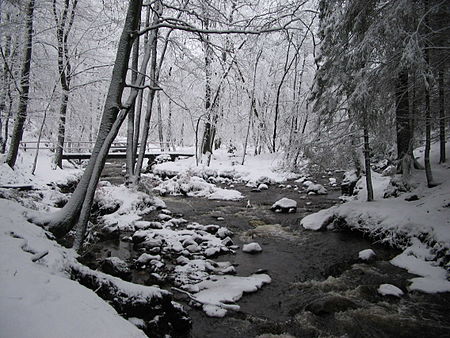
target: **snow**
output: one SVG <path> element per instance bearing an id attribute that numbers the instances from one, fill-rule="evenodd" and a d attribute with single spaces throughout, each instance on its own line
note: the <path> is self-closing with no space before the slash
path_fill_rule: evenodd
<path id="1" fill-rule="evenodd" d="M 0 319 L 1 335 L 5 337 L 88 337 L 96 336 L 121 337 L 147 337 L 144 333 L 122 317 L 107 303 L 101 299 L 92 291 L 69 279 L 66 270 L 68 263 L 74 260 L 75 255 L 71 250 L 65 249 L 48 239 L 44 230 L 26 221 L 23 215 L 25 209 L 16 203 L 1 199 L 0 204 L 0 304 Z M 24 250 L 36 252 L 49 251 L 48 255 L 33 264 L 31 260 L 32 255 Z"/>
<path id="2" fill-rule="evenodd" d="M 202 177 L 193 176 L 189 173 L 185 173 L 163 182 L 157 187 L 154 190 L 159 192 L 162 195 L 168 194 L 173 195 L 180 195 L 184 194 L 190 197 L 203 197 L 215 200 L 238 200 L 244 197 L 239 191 L 231 189 L 225 189 L 217 187 L 214 184 L 206 182 Z"/>
<path id="3" fill-rule="evenodd" d="M 358 254 L 359 259 L 364 260 L 369 260 L 377 255 L 375 253 L 372 249 L 367 249 L 360 251 Z"/>
<path id="4" fill-rule="evenodd" d="M 285 209 L 296 208 L 297 206 L 297 202 L 294 200 L 287 198 L 284 197 L 276 202 L 272 205 L 271 209 L 275 209 L 280 208 Z"/>
<path id="5" fill-rule="evenodd" d="M 313 193 L 321 195 L 324 195 L 328 193 L 326 189 L 320 184 L 316 184 L 312 183 L 307 186 L 307 193 Z"/>
<path id="6" fill-rule="evenodd" d="M 259 183 L 282 182 L 288 179 L 297 178 L 296 174 L 282 170 L 283 154 L 279 153 L 263 154 L 255 156 L 246 155 L 245 165 L 241 165 L 241 158 L 228 153 L 225 149 L 219 149 L 212 155 L 212 159 L 209 167 L 201 163 L 197 167 L 194 157 L 186 159 L 181 159 L 174 162 L 167 162 L 155 165 L 152 171 L 156 174 L 167 174 L 171 176 L 188 171 L 197 176 L 202 176 L 227 177 L 240 180 L 244 182 L 252 182 L 255 187 Z"/>
<path id="7" fill-rule="evenodd" d="M 335 206 L 304 217 L 300 223 L 305 229 L 318 230 L 333 226 L 332 221 L 337 218 L 344 220 L 348 228 L 381 237 L 382 241 L 403 249 L 402 253 L 390 262 L 420 276 L 410 280 L 411 284 L 408 289 L 432 293 L 450 291 L 450 283 L 447 279 L 449 273 L 442 267 L 449 263 L 445 261 L 445 254 L 450 248 L 450 167 L 438 164 L 438 144 L 433 144 L 431 155 L 432 168 L 435 181 L 441 183 L 437 186 L 429 189 L 426 185 L 424 171 L 413 171 L 410 180 L 413 190 L 407 194 L 392 198 L 383 199 L 384 192 L 388 186 L 389 178 L 373 172 L 374 201 L 366 202 L 367 191 L 365 185 L 365 177 L 361 178 L 355 188 L 360 193 L 355 197 L 349 198 L 347 202 L 341 205 Z M 407 201 L 404 196 L 417 195 L 419 199 Z M 415 154 L 423 154 L 419 148 Z"/>
<path id="8" fill-rule="evenodd" d="M 203 304 L 203 309 L 208 316 L 215 317 L 224 317 L 228 309 L 237 310 L 241 308 L 235 303 L 242 297 L 244 293 L 255 292 L 264 285 L 271 282 L 271 278 L 265 274 L 255 274 L 248 277 L 228 276 L 211 276 L 210 280 L 205 280 L 195 285 L 199 291 L 194 294 L 194 298 L 198 301 Z"/>
<path id="9" fill-rule="evenodd" d="M 403 291 L 397 287 L 393 285 L 389 284 L 381 284 L 378 289 L 378 293 L 384 296 L 389 295 L 387 296 L 392 296 L 399 297 L 403 295 Z"/>
<path id="10" fill-rule="evenodd" d="M 6 164 L 0 162 L 0 186 L 7 185 L 30 184 L 41 188 L 48 185 L 63 184 L 69 181 L 76 181 L 82 174 L 82 170 L 75 168 L 68 163 L 64 163 L 64 169 L 57 168 L 53 170 L 49 169 L 54 166 L 52 162 L 54 154 L 48 150 L 42 149 L 39 154 L 36 169 L 34 175 L 31 174 L 35 152 L 33 151 L 19 152 L 14 171 Z"/>
<path id="11" fill-rule="evenodd" d="M 251 243 L 245 244 L 244 243 L 242 250 L 243 252 L 250 253 L 257 253 L 262 252 L 262 248 L 261 247 L 258 243 L 254 242 Z"/>
<path id="12" fill-rule="evenodd" d="M 102 219 L 107 226 L 117 226 L 121 230 L 133 230 L 136 225 L 141 227 L 146 223 L 139 223 L 142 215 L 150 212 L 161 206 L 165 207 L 165 203 L 160 199 L 156 197 L 150 196 L 142 192 L 136 191 L 124 186 L 125 185 L 117 186 L 108 185 L 97 188 L 96 193 L 95 200 L 100 204 L 101 208 L 107 209 L 119 204 L 119 208 L 114 212 L 103 216 Z"/>

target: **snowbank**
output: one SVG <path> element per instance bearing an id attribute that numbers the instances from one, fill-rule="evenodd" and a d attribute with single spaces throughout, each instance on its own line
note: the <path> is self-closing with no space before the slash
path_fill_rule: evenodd
<path id="1" fill-rule="evenodd" d="M 415 188 L 410 192 L 395 198 L 382 199 L 389 180 L 374 172 L 374 193 L 375 201 L 365 202 L 367 195 L 364 176 L 357 185 L 359 193 L 356 199 L 347 202 L 305 217 L 301 220 L 301 224 L 304 228 L 314 230 L 324 229 L 328 227 L 342 226 L 368 234 L 374 238 L 405 250 L 402 254 L 392 260 L 392 263 L 420 276 L 411 280 L 410 290 L 420 290 L 426 292 L 439 292 L 450 291 L 450 283 L 447 279 L 448 272 L 440 266 L 449 267 L 450 251 L 450 171 L 448 166 L 437 164 L 437 145 L 432 150 L 433 174 L 439 185 L 433 188 L 426 187 L 425 180 L 425 173 L 421 171 L 414 171 L 411 180 L 412 184 Z M 413 199 L 407 197 L 413 195 L 418 197 Z"/>
<path id="2" fill-rule="evenodd" d="M 74 253 L 49 240 L 44 230 L 26 221 L 23 215 L 24 209 L 16 203 L 0 199 L 0 319 L 1 335 L 7 337 L 112 337 L 147 337 L 144 333 L 122 317 L 107 303 L 101 299 L 92 291 L 69 279 L 66 272 L 68 262 L 74 259 Z M 47 255 L 33 263 L 34 253 L 43 254 L 48 251 Z"/>
<path id="3" fill-rule="evenodd" d="M 170 162 L 155 165 L 153 169 L 153 173 L 165 176 L 165 175 L 172 176 L 188 171 L 198 176 L 202 177 L 207 176 L 232 178 L 246 182 L 257 182 L 263 179 L 275 183 L 298 177 L 298 175 L 281 170 L 282 162 L 282 154 L 263 154 L 255 156 L 247 155 L 244 165 L 241 165 L 242 157 L 238 157 L 233 154 L 229 154 L 223 149 L 219 149 L 212 155 L 212 159 L 209 167 L 203 164 L 196 165 L 195 158 L 191 158 Z"/>
<path id="4" fill-rule="evenodd" d="M 238 200 L 244 197 L 239 191 L 231 189 L 225 189 L 217 187 L 213 184 L 207 182 L 202 178 L 196 176 L 192 176 L 192 173 L 186 172 L 163 182 L 157 187 L 154 190 L 158 192 L 162 195 L 168 194 L 173 195 L 185 195 L 191 197 L 203 197 L 216 200 Z"/>
<path id="5" fill-rule="evenodd" d="M 35 153 L 30 151 L 26 152 L 19 152 L 18 158 L 14 170 L 0 160 L 0 186 L 7 185 L 24 185 L 26 184 L 36 186 L 42 189 L 48 185 L 57 184 L 55 185 L 65 184 L 71 181 L 76 181 L 82 176 L 82 170 L 75 168 L 69 163 L 64 162 L 64 170 L 59 168 L 53 169 L 53 153 L 45 149 L 40 151 L 36 168 L 34 175 L 31 174 Z"/>
<path id="6" fill-rule="evenodd" d="M 107 210 L 116 210 L 103 216 L 103 220 L 108 227 L 116 227 L 120 230 L 134 230 L 133 222 L 140 220 L 144 214 L 146 214 L 159 208 L 165 208 L 165 203 L 161 199 L 129 188 L 123 185 L 119 186 L 113 186 L 110 184 L 106 184 L 96 189 L 95 199 L 98 204 L 100 209 Z"/>

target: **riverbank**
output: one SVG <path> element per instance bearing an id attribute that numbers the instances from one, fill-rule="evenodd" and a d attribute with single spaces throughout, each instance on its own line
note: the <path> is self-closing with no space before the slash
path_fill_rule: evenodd
<path id="1" fill-rule="evenodd" d="M 450 268 L 450 164 L 438 164 L 439 155 L 437 146 L 433 146 L 431 154 L 431 160 L 434 179 L 437 184 L 434 188 L 427 188 L 424 170 L 413 170 L 409 183 L 412 188 L 406 192 L 400 192 L 397 197 L 383 198 L 384 193 L 390 189 L 389 185 L 390 179 L 374 173 L 375 195 L 375 200 L 371 202 L 366 202 L 367 193 L 364 176 L 358 183 L 357 189 L 359 193 L 341 205 L 330 208 L 308 216 L 301 220 L 301 224 L 305 229 L 322 230 L 339 227 L 359 232 L 373 239 L 404 250 L 402 254 L 394 258 L 391 263 L 421 277 L 412 278 L 408 289 L 412 291 L 416 290 L 430 293 L 450 291 L 450 283 L 448 279 L 448 272 Z M 423 148 L 414 150 L 419 163 L 423 163 Z M 447 158 L 449 153 L 447 146 Z"/>

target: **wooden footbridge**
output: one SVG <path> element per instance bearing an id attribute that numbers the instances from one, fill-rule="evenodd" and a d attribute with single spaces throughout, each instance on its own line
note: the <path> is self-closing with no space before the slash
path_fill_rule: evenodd
<path id="1" fill-rule="evenodd" d="M 67 160 L 86 160 L 91 158 L 93 145 L 96 142 L 82 141 L 76 142 L 64 142 L 62 159 Z M 170 147 L 166 144 L 157 146 L 153 145 L 156 143 L 149 143 L 145 151 L 144 157 L 150 160 L 148 161 L 153 163 L 158 156 L 165 156 L 168 161 L 169 157 L 172 162 L 173 161 L 178 158 L 193 157 L 193 153 L 170 151 L 165 151 Z M 48 149 L 52 151 L 56 150 L 56 144 L 52 142 L 44 141 L 39 142 L 39 146 L 37 141 L 24 141 L 20 143 L 21 149 L 25 151 L 29 150 L 44 149 Z M 113 142 L 107 157 L 109 159 L 126 159 L 126 152 L 127 144 L 124 142 Z"/>

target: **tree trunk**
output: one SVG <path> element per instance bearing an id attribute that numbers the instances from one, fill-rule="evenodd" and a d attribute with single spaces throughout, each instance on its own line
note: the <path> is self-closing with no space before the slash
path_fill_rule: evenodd
<path id="1" fill-rule="evenodd" d="M 364 127 L 364 151 L 365 167 L 366 175 L 367 197 L 367 201 L 373 201 L 374 198 L 373 193 L 373 188 L 371 175 L 370 154 L 369 134 L 367 124 L 366 118 L 365 116 Z"/>
<path id="2" fill-rule="evenodd" d="M 64 7 L 61 16 L 58 16 L 56 6 L 56 0 L 53 0 L 53 11 L 56 27 L 56 32 L 58 57 L 57 59 L 59 76 L 62 92 L 61 96 L 60 115 L 58 127 L 57 145 L 55 151 L 55 163 L 57 167 L 62 168 L 62 158 L 65 138 L 66 122 L 67 110 L 70 90 L 71 76 L 71 66 L 68 45 L 68 38 L 74 21 L 78 0 L 73 0 L 71 8 L 68 0 L 64 2 Z"/>
<path id="3" fill-rule="evenodd" d="M 7 98 L 11 97 L 10 88 L 10 84 L 11 80 L 8 65 L 11 52 L 11 35 L 8 33 L 6 33 L 5 38 L 4 52 L 4 56 L 5 60 L 2 69 L 2 86 L 0 94 L 0 153 L 5 153 L 7 140 L 7 136 L 6 132 L 4 137 L 3 134 L 3 125 L 5 125 L 5 130 L 7 130 L 8 116 L 10 112 L 6 112 L 6 106 Z M 10 21 L 10 15 L 11 14 L 7 13 L 5 22 L 6 26 Z M 5 116 L 5 119 L 2 117 Z"/>
<path id="4" fill-rule="evenodd" d="M 130 183 L 130 180 L 134 173 L 134 169 L 136 158 L 136 153 L 134 151 L 135 147 L 134 145 L 135 121 L 136 101 L 130 110 L 128 115 L 127 128 L 127 138 L 126 161 L 126 184 Z M 133 48 L 132 61 L 132 70 L 131 81 L 133 85 L 137 82 L 138 61 L 139 55 L 139 37 L 136 37 Z M 140 89 L 138 96 L 142 91 Z"/>
<path id="5" fill-rule="evenodd" d="M 73 228 L 78 221 L 80 232 L 84 233 L 90 211 L 93 195 L 101 172 L 104 166 L 110 145 L 114 139 L 117 127 L 123 120 L 126 114 L 127 109 L 122 109 L 122 114 L 118 116 L 122 108 L 121 101 L 125 83 L 128 67 L 128 63 L 134 38 L 133 33 L 137 30 L 141 7 L 141 0 L 130 0 L 125 23 L 124 28 L 120 37 L 108 93 L 106 99 L 101 122 L 96 142 L 93 149 L 91 157 L 82 177 L 70 199 L 64 207 L 56 213 L 40 219 L 31 217 L 31 221 L 43 226 L 53 233 L 58 237 L 62 237 Z M 134 98 L 137 96 L 137 90 L 132 91 Z M 81 242 L 82 238 L 77 241 Z"/>
<path id="6" fill-rule="evenodd" d="M 155 95 L 156 92 L 154 88 L 157 84 L 157 45 L 158 29 L 153 29 L 148 42 L 151 51 L 150 70 L 150 84 L 152 88 L 149 89 L 147 102 L 146 113 L 142 130 L 142 133 L 140 145 L 140 149 L 133 178 L 133 184 L 137 184 L 140 178 L 148 137 L 150 127 L 150 123 Z M 154 25 L 158 22 L 163 10 L 161 1 L 156 1 L 154 5 L 154 16 L 151 24 Z"/>
<path id="7" fill-rule="evenodd" d="M 408 73 L 406 70 L 402 70 L 398 75 L 396 91 L 396 122 L 397 144 L 397 157 L 399 165 L 398 169 L 402 173 L 406 174 L 402 165 L 402 161 L 405 156 L 409 156 L 412 137 L 411 138 L 411 134 L 409 110 L 408 87 Z"/>
<path id="8" fill-rule="evenodd" d="M 425 146 L 424 161 L 427 183 L 429 189 L 435 185 L 433 178 L 430 160 L 431 140 L 431 113 L 430 92 L 431 80 L 429 77 L 425 79 L 425 127 Z M 430 66 L 429 44 L 427 40 L 425 43 L 424 54 L 426 65 Z M 428 14 L 429 4 L 428 0 L 424 0 L 425 24 L 428 31 L 429 23 Z"/>
<path id="9" fill-rule="evenodd" d="M 27 115 L 27 111 L 29 96 L 29 85 L 33 38 L 33 19 L 35 0 L 29 0 L 26 11 L 26 28 L 24 58 L 23 58 L 21 75 L 20 80 L 20 93 L 18 109 L 13 131 L 10 148 L 5 162 L 12 168 L 13 168 L 17 159 L 19 146 L 22 138 L 24 125 Z"/>
<path id="10" fill-rule="evenodd" d="M 172 128 L 172 101 L 169 97 L 168 106 L 168 113 L 167 132 L 167 137 L 166 137 L 169 150 L 176 151 L 175 141 L 173 137 Z"/>
<path id="11" fill-rule="evenodd" d="M 62 168 L 62 158 L 64 146 L 65 136 L 66 119 L 68 103 L 69 95 L 69 91 L 63 89 L 61 100 L 59 120 L 58 128 L 58 132 L 57 143 L 55 151 L 55 163 L 57 167 Z"/>
<path id="12" fill-rule="evenodd" d="M 141 90 L 138 95 L 136 104 L 135 105 L 135 122 L 133 140 L 133 147 L 132 152 L 134 157 L 133 170 L 133 177 L 136 170 L 136 162 L 139 142 L 141 125 L 141 117 L 142 111 L 144 90 Z M 146 12 L 145 27 L 149 26 L 150 20 L 150 16 L 152 9 L 149 5 Z M 145 31 L 144 38 L 144 46 L 148 46 L 149 37 L 149 33 Z M 147 67 L 141 69 L 142 75 L 146 75 Z"/>
<path id="13" fill-rule="evenodd" d="M 252 114 L 255 109 L 256 102 L 255 101 L 255 90 L 256 80 L 257 68 L 259 61 L 260 58 L 262 54 L 262 50 L 260 50 L 257 55 L 255 62 L 254 70 L 253 75 L 253 80 L 251 93 L 250 98 L 250 104 L 249 117 L 246 136 L 244 144 L 243 155 L 242 161 L 241 164 L 244 165 L 247 147 L 250 130 L 250 129 L 252 122 L 252 118 L 253 114 Z"/>
<path id="14" fill-rule="evenodd" d="M 439 71 L 439 84 L 438 82 L 439 88 L 439 128 L 440 134 L 439 132 L 440 146 L 440 158 L 439 163 L 446 163 L 446 129 L 445 131 L 446 123 L 445 108 L 444 79 L 444 71 L 443 66 Z"/>
<path id="15" fill-rule="evenodd" d="M 161 151 L 165 151 L 166 148 L 164 143 L 163 124 L 162 114 L 161 99 L 159 93 L 157 93 L 157 116 L 158 132 L 160 147 Z"/>
<path id="16" fill-rule="evenodd" d="M 212 153 L 212 135 L 213 131 L 211 111 L 211 82 L 212 72 L 211 68 L 212 58 L 212 49 L 209 40 L 209 36 L 207 35 L 204 42 L 205 54 L 204 61 L 205 59 L 205 123 L 202 141 L 201 148 L 202 146 L 201 154 Z M 207 18 L 205 21 L 205 28 L 208 29 L 209 27 L 209 22 Z"/>

